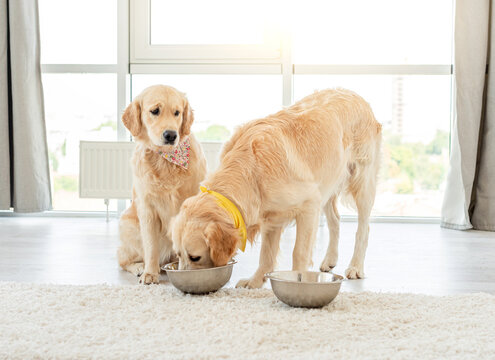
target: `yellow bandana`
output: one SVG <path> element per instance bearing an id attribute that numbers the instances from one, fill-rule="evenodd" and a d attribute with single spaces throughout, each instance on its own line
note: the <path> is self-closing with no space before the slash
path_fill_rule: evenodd
<path id="1" fill-rule="evenodd" d="M 233 220 L 235 228 L 239 229 L 241 240 L 241 244 L 239 247 L 240 250 L 244 252 L 245 251 L 247 235 L 246 225 L 245 224 L 242 215 L 234 203 L 224 196 L 216 192 L 211 190 L 207 190 L 205 186 L 200 186 L 200 190 L 204 193 L 208 193 L 212 195 L 217 198 L 217 202 L 219 206 L 220 206 L 229 212 Z"/>

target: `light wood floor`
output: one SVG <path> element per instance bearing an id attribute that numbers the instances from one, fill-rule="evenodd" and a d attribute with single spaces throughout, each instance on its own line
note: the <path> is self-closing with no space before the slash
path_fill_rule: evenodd
<path id="1" fill-rule="evenodd" d="M 366 279 L 349 281 L 343 283 L 343 290 L 352 291 L 408 292 L 440 295 L 473 292 L 487 292 L 495 294 L 495 233 L 472 231 L 458 231 L 442 229 L 434 224 L 371 223 L 370 238 L 365 267 Z M 16 281 L 40 283 L 79 284 L 107 283 L 112 284 L 137 284 L 137 278 L 121 270 L 118 266 L 115 253 L 118 246 L 118 235 L 117 220 L 113 219 L 108 223 L 99 218 L 52 218 L 0 217 L 0 281 Z M 227 286 L 233 287 L 239 279 L 248 277 L 257 269 L 259 250 L 258 243 L 252 248 L 248 245 L 246 252 L 237 256 L 238 263 L 234 268 L 232 279 Z M 356 223 L 346 222 L 341 224 L 340 258 L 334 273 L 343 274 L 352 255 Z M 291 254 L 295 238 L 295 227 L 289 227 L 283 235 L 278 269 L 291 269 Z M 319 228 L 313 268 L 317 269 L 325 253 L 328 240 L 327 226 Z M 171 286 L 166 280 L 166 276 L 162 276 L 163 286 Z"/>

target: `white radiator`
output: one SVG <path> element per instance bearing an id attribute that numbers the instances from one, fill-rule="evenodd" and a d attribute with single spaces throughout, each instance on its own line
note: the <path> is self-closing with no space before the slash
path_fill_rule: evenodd
<path id="1" fill-rule="evenodd" d="M 131 198 L 132 188 L 132 175 L 130 161 L 135 145 L 133 142 L 100 142 L 80 141 L 80 163 L 79 186 L 79 194 L 81 198 L 120 199 L 127 199 Z"/>
<path id="2" fill-rule="evenodd" d="M 84 198 L 117 199 L 130 199 L 132 192 L 132 174 L 130 160 L 135 144 L 132 142 L 104 142 L 80 141 L 80 148 L 79 197 Z M 201 145 L 205 154 L 208 166 L 208 171 L 214 170 L 218 167 L 220 150 L 223 144 L 218 142 L 202 142 Z"/>

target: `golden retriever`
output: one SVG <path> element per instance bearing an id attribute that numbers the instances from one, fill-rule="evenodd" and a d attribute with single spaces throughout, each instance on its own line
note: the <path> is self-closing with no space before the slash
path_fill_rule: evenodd
<path id="1" fill-rule="evenodd" d="M 180 206 L 185 199 L 197 193 L 199 185 L 206 173 L 206 161 L 200 146 L 190 131 L 193 120 L 193 112 L 184 94 L 171 87 L 158 85 L 145 89 L 126 109 L 122 118 L 123 123 L 135 138 L 136 145 L 131 162 L 133 170 L 133 192 L 131 205 L 122 215 L 120 221 L 120 235 L 121 245 L 117 252 L 119 265 L 124 269 L 140 277 L 140 282 L 146 284 L 159 282 L 160 266 L 174 257 L 172 242 L 167 234 L 170 220 L 179 210 Z"/>
<path id="2" fill-rule="evenodd" d="M 234 203 L 242 215 L 247 229 L 247 238 L 252 242 L 257 232 L 261 230 L 262 242 L 259 267 L 250 279 L 241 280 L 236 286 L 252 288 L 261 287 L 264 281 L 264 274 L 274 269 L 281 233 L 288 223 L 295 220 L 297 225 L 295 246 L 293 252 L 293 270 L 305 271 L 312 263 L 312 251 L 315 240 L 321 207 L 325 213 L 330 231 L 330 243 L 321 267 L 321 271 L 329 271 L 336 265 L 338 253 L 339 219 L 337 204 L 339 195 L 350 195 L 354 201 L 359 215 L 354 254 L 346 273 L 347 278 L 362 278 L 369 228 L 369 217 L 374 202 L 380 154 L 381 126 L 376 120 L 368 103 L 356 93 L 343 89 L 329 89 L 312 94 L 284 110 L 265 118 L 252 121 L 240 127 L 225 145 L 221 157 L 221 164 L 216 172 L 210 174 L 203 186 L 224 196 Z M 242 238 L 239 229 L 234 225 L 231 213 L 225 210 L 211 193 L 203 192 L 188 199 L 183 203 L 172 228 L 174 247 L 178 254 L 181 268 L 201 268 L 225 265 L 236 252 Z"/>

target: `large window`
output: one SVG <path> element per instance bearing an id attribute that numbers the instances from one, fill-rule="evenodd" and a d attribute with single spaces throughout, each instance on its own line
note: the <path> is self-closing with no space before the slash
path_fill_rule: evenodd
<path id="1" fill-rule="evenodd" d="M 78 192 L 79 170 L 79 140 L 113 141 L 117 140 L 117 79 L 116 71 L 117 57 L 117 0 L 87 0 L 83 1 L 51 0 L 40 0 L 39 4 L 42 75 L 45 104 L 45 110 L 52 190 L 52 201 L 54 210 L 85 211 L 99 211 L 107 209 L 102 199 L 80 199 Z M 111 201 L 111 210 L 116 210 L 116 201 Z"/>
<path id="2" fill-rule="evenodd" d="M 190 95 L 191 102 L 196 110 L 196 130 L 201 139 L 222 139 L 231 133 L 231 129 L 244 121 L 268 114 L 279 105 L 287 106 L 318 89 L 344 87 L 356 91 L 370 103 L 377 118 L 383 125 L 383 155 L 379 187 L 373 214 L 377 216 L 404 216 L 435 217 L 439 215 L 448 162 L 451 109 L 452 0 L 402 0 L 328 0 L 247 2 L 211 1 L 131 0 L 131 7 L 135 12 L 131 17 L 131 69 L 134 93 L 155 82 L 173 84 Z M 163 18 L 164 14 L 177 14 L 186 10 L 188 14 L 187 26 L 177 17 L 169 21 Z M 341 213 L 350 214 L 351 210 L 342 208 Z"/>
<path id="3" fill-rule="evenodd" d="M 53 194 L 53 208 L 57 210 L 104 210 L 105 206 L 102 200 L 96 199 L 80 199 L 78 194 L 79 164 L 79 140 L 100 141 L 117 141 L 116 86 L 116 74 L 81 74 L 71 73 L 55 74 L 51 73 L 43 75 L 43 79 L 47 133 Z"/>
<path id="4" fill-rule="evenodd" d="M 82 0 L 40 0 L 40 12 L 45 94 L 55 209 L 104 210 L 103 201 L 77 199 L 78 140 L 128 139 L 119 118 L 127 102 L 146 87 L 158 83 L 171 85 L 186 93 L 195 112 L 194 130 L 199 139 L 225 141 L 239 124 L 274 112 L 321 88 L 344 87 L 358 92 L 370 103 L 384 130 L 383 159 L 374 215 L 393 216 L 439 216 L 448 158 L 451 110 L 452 0 L 297 0 L 291 1 L 163 0 Z M 352 213 L 343 208 L 341 213 Z"/>

